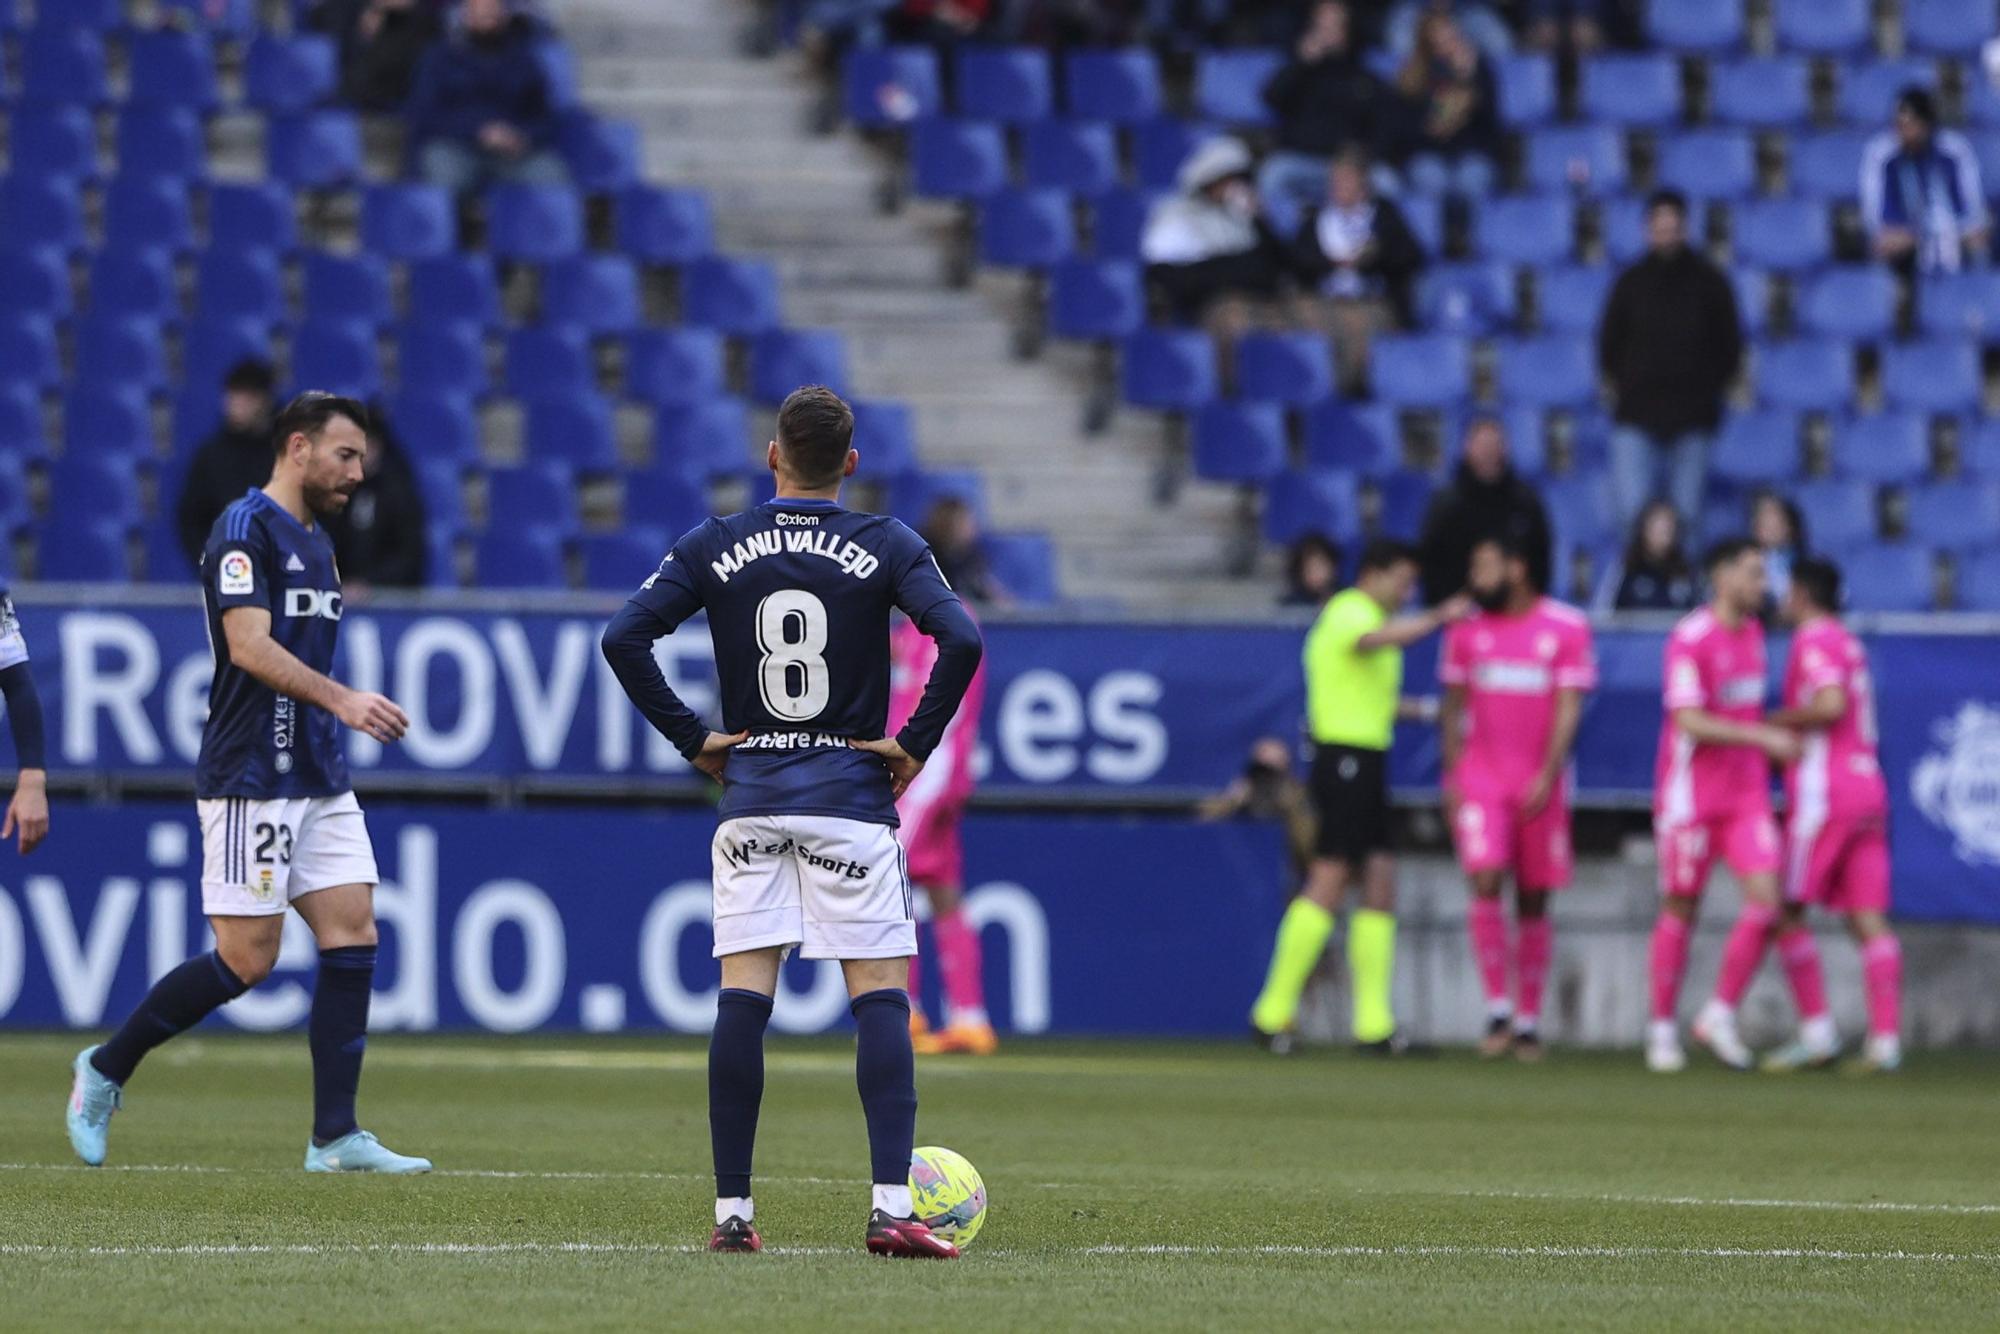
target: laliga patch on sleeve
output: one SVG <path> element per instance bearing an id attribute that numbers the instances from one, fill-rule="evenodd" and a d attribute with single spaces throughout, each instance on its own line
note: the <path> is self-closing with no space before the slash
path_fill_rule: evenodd
<path id="1" fill-rule="evenodd" d="M 248 595 L 254 592 L 254 568 L 250 556 L 242 550 L 233 550 L 224 554 L 219 565 L 219 593 L 226 596 Z"/>

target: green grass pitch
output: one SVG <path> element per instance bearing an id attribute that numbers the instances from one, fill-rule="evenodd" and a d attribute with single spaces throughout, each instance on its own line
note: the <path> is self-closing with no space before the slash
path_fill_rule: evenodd
<path id="1" fill-rule="evenodd" d="M 1904 1075 L 1882 1081 L 1643 1073 L 1636 1057 L 1557 1054 L 1545 1067 L 1483 1066 L 1464 1055 L 1394 1065 L 1331 1052 L 1279 1061 L 1233 1046 L 1015 1042 L 994 1060 L 922 1062 L 920 1139 L 960 1149 L 982 1169 L 994 1203 L 985 1231 L 958 1265 L 891 1264 L 860 1253 L 866 1156 L 847 1043 L 772 1039 L 759 1159 L 759 1223 L 772 1252 L 756 1257 L 700 1254 L 710 1220 L 702 1046 L 691 1041 L 376 1038 L 363 1091 L 364 1121 L 394 1147 L 435 1157 L 441 1172 L 425 1179 L 326 1178 L 301 1173 L 310 1080 L 303 1039 L 195 1038 L 161 1049 L 136 1079 L 103 1170 L 73 1166 L 60 1123 L 71 1038 L 18 1034 L 0 1040 L 0 1325 L 12 1329 L 156 1328 L 1139 1329 L 1441 1329 L 1992 1330 L 2000 1319 L 2000 1061 L 1972 1056 L 1918 1057 Z"/>

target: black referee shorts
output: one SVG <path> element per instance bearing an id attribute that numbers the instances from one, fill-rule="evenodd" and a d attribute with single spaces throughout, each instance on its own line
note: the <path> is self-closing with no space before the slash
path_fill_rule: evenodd
<path id="1" fill-rule="evenodd" d="M 1319 857 L 1349 862 L 1357 870 L 1370 855 L 1391 850 L 1392 814 L 1389 799 L 1385 751 L 1334 744 L 1316 745 L 1309 781 L 1317 823 L 1315 850 Z"/>

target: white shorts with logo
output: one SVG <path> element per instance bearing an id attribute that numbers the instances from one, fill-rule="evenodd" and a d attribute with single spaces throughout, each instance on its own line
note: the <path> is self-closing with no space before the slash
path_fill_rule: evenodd
<path id="1" fill-rule="evenodd" d="M 293 900 L 315 891 L 349 884 L 377 884 L 378 874 L 364 815 L 353 792 L 324 797 L 271 799 L 215 798 L 197 801 L 203 841 L 202 899 L 205 916 L 258 916 L 283 914 Z"/>
<path id="2" fill-rule="evenodd" d="M 712 844 L 715 957 L 770 947 L 798 948 L 807 959 L 861 959 L 906 957 L 917 953 L 912 892 L 896 830 L 885 825 L 831 816 L 752 815 L 722 822 Z"/>

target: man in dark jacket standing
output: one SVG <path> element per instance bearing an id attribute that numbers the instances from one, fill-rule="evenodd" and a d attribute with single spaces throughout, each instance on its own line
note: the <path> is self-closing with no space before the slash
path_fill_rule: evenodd
<path id="1" fill-rule="evenodd" d="M 1512 469 L 1504 430 L 1496 418 L 1482 416 L 1473 419 L 1466 430 L 1460 462 L 1450 483 L 1434 496 L 1425 516 L 1419 547 L 1422 591 L 1427 604 L 1436 605 L 1465 590 L 1471 551 L 1478 543 L 1496 539 L 1525 552 L 1532 582 L 1539 591 L 1548 591 L 1551 569 L 1551 537 L 1548 516 L 1536 489 Z"/>
<path id="2" fill-rule="evenodd" d="M 1267 203 L 1279 212 L 1281 230 L 1323 194 L 1327 169 L 1333 157 L 1350 148 L 1374 149 L 1384 97 L 1380 84 L 1357 57 L 1350 35 L 1350 14 L 1344 0 L 1320 0 L 1310 11 L 1292 60 L 1271 77 L 1261 96 L 1276 118 L 1276 146 L 1259 169 L 1258 186 Z"/>
<path id="3" fill-rule="evenodd" d="M 568 171 L 553 147 L 557 127 L 547 77 L 536 56 L 534 23 L 510 11 L 508 0 L 463 0 L 457 28 L 446 41 L 432 46 L 422 58 L 408 108 L 411 139 L 416 143 L 419 174 L 427 182 L 462 196 L 494 182 L 546 185 L 566 184 Z"/>
<path id="4" fill-rule="evenodd" d="M 1622 530 L 1628 530 L 1646 504 L 1664 491 L 1687 522 L 1699 520 L 1705 490 L 1709 447 L 1720 420 L 1724 397 L 1740 366 L 1743 344 L 1735 293 L 1723 271 L 1686 244 L 1686 201 L 1677 191 L 1661 190 L 1649 197 L 1647 215 L 1649 253 L 1617 278 L 1597 331 L 1599 366 L 1615 397 L 1615 423 L 1610 442 L 1612 471 Z"/>
<path id="5" fill-rule="evenodd" d="M 261 361 L 245 360 L 232 368 L 223 381 L 221 400 L 221 418 L 216 430 L 199 445 L 183 481 L 175 512 L 177 535 L 190 563 L 184 573 L 191 577 L 199 565 L 211 528 L 224 509 L 243 497 L 247 490 L 263 486 L 271 477 L 273 448 L 270 434 L 274 377 L 271 366 Z"/>

